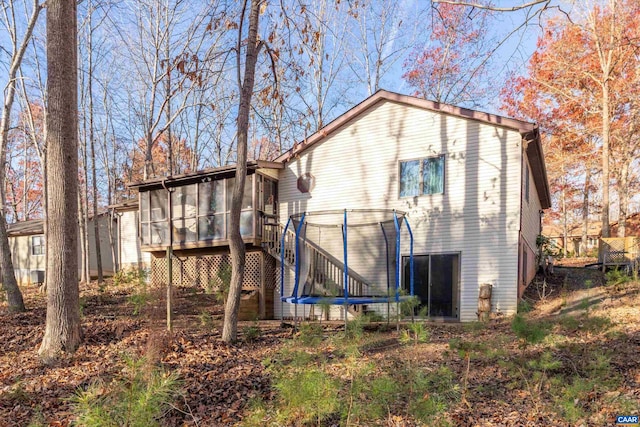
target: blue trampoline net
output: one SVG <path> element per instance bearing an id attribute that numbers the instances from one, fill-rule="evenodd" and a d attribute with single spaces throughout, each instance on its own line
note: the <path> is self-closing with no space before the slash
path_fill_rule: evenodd
<path id="1" fill-rule="evenodd" d="M 291 216 L 283 240 L 283 247 L 295 256 L 288 256 L 293 272 L 293 286 L 288 286 L 288 292 L 281 292 L 283 301 L 301 304 L 366 304 L 380 302 L 398 301 L 407 297 L 401 293 L 400 253 L 412 254 L 412 240 L 410 228 L 403 212 L 388 210 L 344 210 L 303 213 Z M 285 289 L 283 276 L 281 291 Z M 284 253 L 281 261 L 287 261 Z"/>

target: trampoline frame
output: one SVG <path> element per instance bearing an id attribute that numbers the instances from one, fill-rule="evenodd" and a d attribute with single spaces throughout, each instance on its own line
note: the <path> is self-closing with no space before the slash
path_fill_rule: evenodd
<path id="1" fill-rule="evenodd" d="M 291 215 L 286 224 L 281 237 L 281 248 L 285 248 L 285 236 L 294 219 L 299 219 L 299 223 L 295 230 L 295 250 L 294 283 L 293 291 L 291 296 L 284 296 L 285 282 L 285 254 L 283 249 L 280 254 L 280 288 L 281 302 L 297 304 L 318 304 L 339 305 L 343 306 L 394 302 L 397 303 L 414 298 L 414 270 L 413 247 L 414 240 L 412 231 L 405 212 L 388 209 L 345 209 L 343 210 L 334 210 L 307 212 Z M 349 269 L 348 264 L 348 212 L 369 213 L 391 213 L 396 234 L 395 245 L 396 249 L 395 256 L 395 290 L 391 296 L 389 278 L 389 243 L 383 224 L 392 220 L 370 223 L 356 224 L 356 226 L 379 224 L 381 228 L 385 242 L 387 257 L 387 288 L 388 292 L 386 296 L 350 296 L 348 290 Z M 331 226 L 341 226 L 343 237 L 343 255 L 344 271 L 343 296 L 339 297 L 317 296 L 298 296 L 300 280 L 300 234 L 305 221 L 308 216 L 337 214 L 343 214 L 343 223 Z M 410 239 L 409 262 L 409 281 L 410 295 L 400 295 L 401 275 L 401 225 L 398 215 L 400 214 L 404 220 Z"/>

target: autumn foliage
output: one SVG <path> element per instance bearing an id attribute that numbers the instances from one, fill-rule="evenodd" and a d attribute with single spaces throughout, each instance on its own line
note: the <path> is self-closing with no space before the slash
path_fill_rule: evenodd
<path id="1" fill-rule="evenodd" d="M 490 55 L 485 45 L 487 40 L 488 25 L 487 20 L 489 11 L 447 4 L 441 4 L 433 9 L 430 35 L 426 45 L 416 47 L 404 62 L 405 74 L 402 76 L 411 87 L 415 88 L 414 95 L 440 102 L 453 103 L 457 104 L 466 102 L 477 103 L 484 94 L 478 83 L 486 73 L 486 63 Z"/>
<path id="2" fill-rule="evenodd" d="M 186 140 L 178 138 L 174 136 L 172 139 L 171 149 L 172 153 L 172 175 L 191 172 L 192 170 L 193 154 L 191 148 L 187 145 Z M 166 134 L 162 134 L 157 140 L 152 149 L 152 161 L 154 176 L 169 176 L 169 146 Z M 130 155 L 129 164 L 125 166 L 127 173 L 128 182 L 138 182 L 143 181 L 145 162 L 145 154 L 146 144 L 144 140 L 139 140 L 136 148 Z"/>
<path id="3" fill-rule="evenodd" d="M 561 16 L 549 20 L 528 65 L 526 75 L 515 76 L 506 84 L 501 94 L 503 109 L 508 115 L 539 122 L 547 135 L 545 139 L 545 154 L 556 214 L 565 218 L 580 215 L 586 220 L 589 213 L 603 212 L 603 222 L 608 221 L 609 187 L 615 188 L 620 219 L 625 219 L 630 187 L 638 178 L 633 166 L 638 157 L 640 144 L 637 121 L 640 49 L 640 4 L 632 0 L 625 0 L 583 11 L 583 15 L 573 21 Z M 599 193 L 593 198 L 595 176 L 600 176 Z"/>

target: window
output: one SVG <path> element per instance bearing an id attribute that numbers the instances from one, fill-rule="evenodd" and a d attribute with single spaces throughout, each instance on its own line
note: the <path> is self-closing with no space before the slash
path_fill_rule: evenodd
<path id="1" fill-rule="evenodd" d="M 31 241 L 32 242 L 31 251 L 32 255 L 44 255 L 45 253 L 45 240 L 43 235 L 38 235 L 40 236 L 32 236 Z"/>
<path id="2" fill-rule="evenodd" d="M 224 239 L 226 235 L 225 228 L 225 184 L 224 180 L 219 180 L 200 183 L 198 191 L 199 199 L 198 216 L 198 240 L 213 240 Z"/>
<path id="3" fill-rule="evenodd" d="M 140 193 L 140 231 L 143 245 L 160 245 L 168 243 L 167 202 L 167 192 L 163 189 L 159 189 Z"/>
<path id="4" fill-rule="evenodd" d="M 172 242 L 178 245 L 200 241 L 223 240 L 228 238 L 232 194 L 235 182 L 235 178 L 226 178 L 170 188 L 169 199 L 165 189 L 140 192 L 140 232 L 142 245 L 157 246 L 166 246 Z M 254 235 L 254 175 L 247 176 L 241 209 L 241 234 L 245 237 Z M 171 206 L 171 218 L 169 218 L 169 202 Z"/>
<path id="5" fill-rule="evenodd" d="M 400 197 L 411 197 L 429 194 L 443 193 L 444 189 L 444 155 L 441 156 L 400 162 Z"/>
<path id="6" fill-rule="evenodd" d="M 187 185 L 188 186 L 177 187 L 171 192 L 172 216 L 172 223 L 173 241 L 176 243 L 195 242 L 197 238 L 196 222 L 197 206 L 196 202 L 197 192 L 197 184 Z"/>

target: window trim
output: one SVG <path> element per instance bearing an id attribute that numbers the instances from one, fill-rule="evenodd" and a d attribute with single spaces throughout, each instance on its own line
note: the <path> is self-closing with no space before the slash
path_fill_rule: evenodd
<path id="1" fill-rule="evenodd" d="M 46 246 L 45 237 L 42 233 L 41 235 L 32 235 L 30 241 L 31 245 L 31 249 L 30 252 L 32 256 L 41 256 L 46 255 Z M 42 242 L 38 245 L 34 245 L 34 239 L 35 239 L 37 238 Z M 35 248 L 40 248 L 40 253 L 35 253 Z"/>
<path id="2" fill-rule="evenodd" d="M 439 195 L 444 195 L 446 186 L 446 153 L 441 153 L 443 154 L 399 160 L 397 168 L 398 174 L 398 189 L 397 191 L 398 199 L 406 199 L 416 197 Z M 434 193 L 424 193 L 424 180 L 423 169 L 425 160 L 434 159 L 440 159 L 441 157 L 443 165 L 442 168 L 442 192 Z M 401 193 L 401 182 L 402 164 L 406 163 L 419 160 L 419 194 L 402 196 Z"/>

